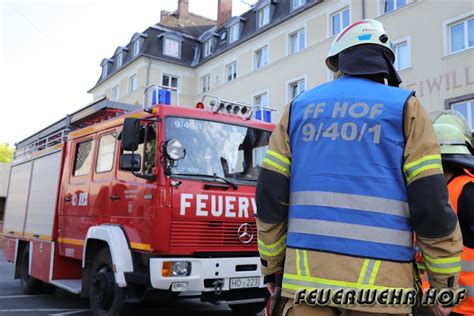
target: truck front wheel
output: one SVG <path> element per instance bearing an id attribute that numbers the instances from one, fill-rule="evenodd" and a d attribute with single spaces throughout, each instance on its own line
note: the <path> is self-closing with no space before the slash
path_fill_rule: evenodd
<path id="1" fill-rule="evenodd" d="M 102 248 L 96 255 L 93 262 L 91 270 L 89 289 L 89 299 L 93 315 L 110 316 L 120 315 L 123 313 L 125 305 L 125 288 L 120 288 L 116 283 L 114 273 L 112 269 L 113 265 L 109 249 L 107 248 Z"/>

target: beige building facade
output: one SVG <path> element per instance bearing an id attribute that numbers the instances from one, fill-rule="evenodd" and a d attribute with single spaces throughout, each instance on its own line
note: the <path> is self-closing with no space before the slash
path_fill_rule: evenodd
<path id="1" fill-rule="evenodd" d="M 402 87 L 414 90 L 428 111 L 454 108 L 464 113 L 474 132 L 474 0 L 331 0 L 320 1 L 302 0 L 259 0 L 250 10 L 239 17 L 228 18 L 225 24 L 209 26 L 204 32 L 191 35 L 160 23 L 152 27 L 163 34 L 173 35 L 179 46 L 175 51 L 184 52 L 186 41 L 191 41 L 194 48 L 193 60 L 186 64 L 180 62 L 179 54 L 175 55 L 176 60 L 168 60 L 148 54 L 140 55 L 135 59 L 99 81 L 89 92 L 96 98 L 105 97 L 139 106 L 150 103 L 150 88 L 145 95 L 145 89 L 152 85 L 173 86 L 171 103 L 183 106 L 194 106 L 206 93 L 225 99 L 260 105 L 267 105 L 281 110 L 300 92 L 333 79 L 333 74 L 325 65 L 325 57 L 334 38 L 342 28 L 353 22 L 365 18 L 374 18 L 383 23 L 395 46 L 396 64 L 403 81 Z M 148 32 L 147 41 L 160 46 L 160 35 L 155 39 Z M 114 68 L 117 57 L 113 55 L 109 66 Z M 285 14 L 278 6 L 286 6 L 290 7 Z M 176 40 L 176 33 L 183 37 Z M 216 49 L 209 48 L 212 43 Z"/>

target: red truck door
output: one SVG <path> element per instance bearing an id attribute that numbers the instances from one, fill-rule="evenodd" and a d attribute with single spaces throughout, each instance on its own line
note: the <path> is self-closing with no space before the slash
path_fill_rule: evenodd
<path id="1" fill-rule="evenodd" d="M 69 161 L 66 161 L 69 167 L 64 177 L 63 190 L 60 202 L 62 205 L 59 220 L 58 243 L 59 253 L 66 256 L 81 259 L 83 242 L 87 230 L 90 225 L 89 208 L 89 190 L 91 179 L 95 142 L 94 136 L 86 136 L 72 141 L 70 145 L 70 150 Z"/>

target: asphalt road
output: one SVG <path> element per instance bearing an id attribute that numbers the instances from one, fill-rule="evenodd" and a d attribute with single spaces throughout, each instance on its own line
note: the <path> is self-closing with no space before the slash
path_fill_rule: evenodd
<path id="1" fill-rule="evenodd" d="M 22 294 L 19 285 L 19 280 L 13 280 L 13 264 L 7 262 L 3 254 L 0 249 L 0 316 L 19 316 L 24 315 L 33 316 L 52 315 L 69 315 L 86 316 L 91 315 L 87 299 L 82 299 L 78 296 L 58 289 L 55 294 L 47 295 L 39 295 L 31 296 Z M 227 304 L 222 304 L 217 306 L 207 303 L 201 303 L 198 298 L 184 298 L 158 304 L 152 302 L 148 302 L 138 305 L 132 305 L 130 309 L 132 310 L 134 315 L 175 316 L 228 316 L 235 315 L 230 310 Z"/>

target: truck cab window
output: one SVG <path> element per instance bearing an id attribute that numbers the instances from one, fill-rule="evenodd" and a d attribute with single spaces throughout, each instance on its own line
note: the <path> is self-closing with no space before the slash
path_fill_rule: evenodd
<path id="1" fill-rule="evenodd" d="M 89 174 L 91 168 L 92 156 L 92 140 L 88 140 L 77 144 L 76 148 L 75 157 L 74 163 L 73 176 L 81 176 Z"/>
<path id="2" fill-rule="evenodd" d="M 99 143 L 97 158 L 96 167 L 96 173 L 102 173 L 111 171 L 113 166 L 115 153 L 116 141 L 116 134 L 109 134 L 101 137 Z"/>
<path id="3" fill-rule="evenodd" d="M 148 124 L 145 128 L 145 146 L 144 151 L 145 149 L 144 155 L 145 159 L 144 160 L 144 173 L 148 175 L 152 175 L 155 165 L 156 161 L 156 130 L 154 124 Z"/>

